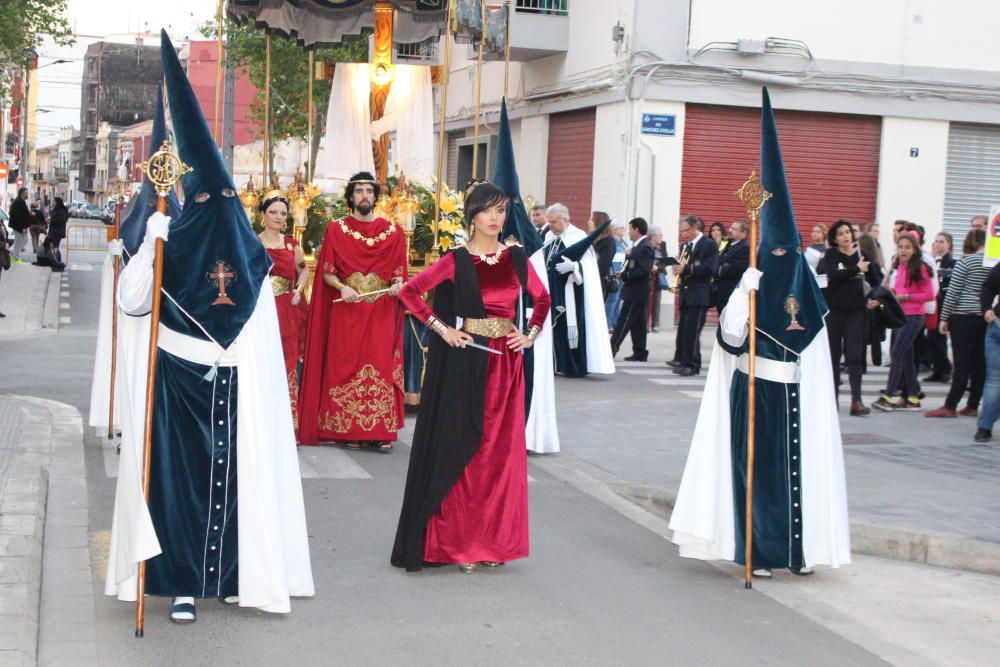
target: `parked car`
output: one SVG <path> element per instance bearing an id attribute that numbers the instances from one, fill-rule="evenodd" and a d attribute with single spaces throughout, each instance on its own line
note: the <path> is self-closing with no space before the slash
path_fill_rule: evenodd
<path id="1" fill-rule="evenodd" d="M 80 212 L 80 217 L 88 219 L 100 220 L 103 212 L 97 205 L 87 203 L 83 206 Z"/>

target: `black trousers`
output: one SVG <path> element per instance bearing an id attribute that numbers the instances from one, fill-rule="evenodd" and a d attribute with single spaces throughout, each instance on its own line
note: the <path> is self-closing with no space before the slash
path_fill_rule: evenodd
<path id="1" fill-rule="evenodd" d="M 947 350 L 947 337 L 943 335 L 936 330 L 928 330 L 926 334 L 926 342 L 930 352 L 932 363 L 932 370 L 934 375 L 941 376 L 949 375 L 952 371 L 952 365 L 948 357 Z"/>
<path id="2" fill-rule="evenodd" d="M 700 337 L 705 321 L 707 307 L 701 306 L 682 306 L 680 312 L 680 319 L 678 325 L 678 352 L 677 361 L 683 366 L 689 366 L 700 372 L 701 366 Z"/>
<path id="3" fill-rule="evenodd" d="M 866 332 L 866 314 L 864 310 L 848 311 L 830 309 L 826 322 L 829 340 L 835 385 L 838 395 L 841 382 L 840 360 L 842 353 L 847 361 L 852 403 L 862 401 L 861 392 L 864 367 Z"/>
<path id="4" fill-rule="evenodd" d="M 616 355 L 627 333 L 631 333 L 633 355 L 640 358 L 645 358 L 648 354 L 646 346 L 647 334 L 647 318 L 648 302 L 638 303 L 626 301 L 622 302 L 620 314 L 612 335 L 611 344 L 612 352 Z"/>
<path id="5" fill-rule="evenodd" d="M 967 406 L 977 410 L 982 396 L 985 379 L 985 337 L 987 324 L 982 316 L 973 314 L 951 315 L 948 320 L 954 363 L 951 386 L 945 401 L 945 407 L 956 409 L 967 387 L 969 392 Z"/>

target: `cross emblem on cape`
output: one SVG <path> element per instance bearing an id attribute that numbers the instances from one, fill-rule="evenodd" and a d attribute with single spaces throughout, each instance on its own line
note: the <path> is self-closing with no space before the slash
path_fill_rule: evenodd
<path id="1" fill-rule="evenodd" d="M 211 305 L 226 305 L 235 306 L 235 303 L 227 296 L 226 289 L 230 281 L 236 277 L 235 273 L 231 271 L 224 261 L 218 260 L 215 264 L 215 271 L 207 274 L 209 280 L 216 283 L 218 290 L 218 295 Z"/>

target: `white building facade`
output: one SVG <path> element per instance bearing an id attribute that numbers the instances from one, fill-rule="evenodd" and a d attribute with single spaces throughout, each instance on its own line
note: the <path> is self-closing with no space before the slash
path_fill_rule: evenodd
<path id="1" fill-rule="evenodd" d="M 1000 59 L 993 50 L 990 30 L 1000 22 L 1000 5 L 973 0 L 886 0 L 879 2 L 844 0 L 836 5 L 780 0 L 756 5 L 727 0 L 514 0 L 508 99 L 523 194 L 544 203 L 567 203 L 575 223 L 583 226 L 591 210 L 604 210 L 617 220 L 640 216 L 663 228 L 670 252 L 676 251 L 677 219 L 687 212 L 728 223 L 746 217 L 732 194 L 758 164 L 760 88 L 767 84 L 774 106 L 799 226 L 805 241 L 812 225 L 844 219 L 880 223 L 883 246 L 891 246 L 891 222 L 902 218 L 924 226 L 929 237 L 942 229 L 952 232 L 959 250 L 971 217 L 1000 202 Z M 453 49 L 447 108 L 448 149 L 447 180 L 461 187 L 469 176 L 475 75 L 474 50 L 462 44 Z M 503 92 L 503 62 L 485 63 L 481 90 L 485 124 L 480 129 L 479 173 L 491 173 L 500 96 Z"/>

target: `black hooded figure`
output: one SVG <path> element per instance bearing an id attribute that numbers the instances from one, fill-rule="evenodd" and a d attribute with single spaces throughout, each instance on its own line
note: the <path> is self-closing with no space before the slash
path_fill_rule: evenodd
<path id="1" fill-rule="evenodd" d="M 214 597 L 275 612 L 290 611 L 289 596 L 313 594 L 300 478 L 273 291 L 265 287 L 271 260 L 254 233 L 171 42 L 164 31 L 160 39 L 163 69 L 178 155 L 193 170 L 183 177 L 184 206 L 165 236 L 166 219 L 156 213 L 147 219 L 145 236 L 120 277 L 119 304 L 126 313 L 141 314 L 149 308 L 153 270 L 154 236 L 164 235 L 162 299 L 154 391 L 151 470 L 148 515 L 158 543 L 147 563 L 146 594 L 176 597 L 170 620 L 189 623 L 196 617 L 192 598 Z M 131 487 L 122 483 L 120 473 L 115 516 L 125 512 L 134 524 L 116 528 L 141 533 L 144 526 L 143 507 L 129 507 Z M 123 430 L 123 456 L 131 446 Z M 126 247 L 138 237 L 124 239 Z"/>

